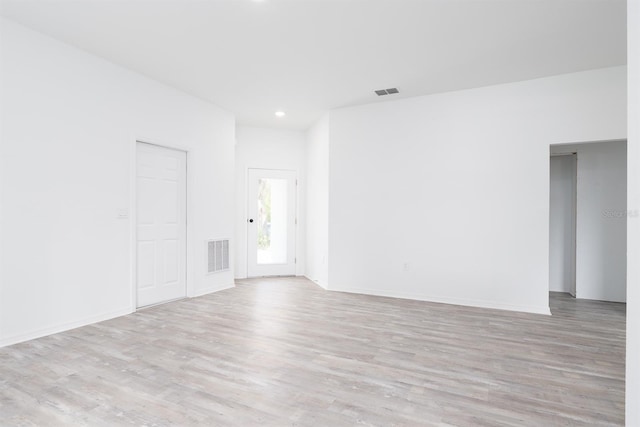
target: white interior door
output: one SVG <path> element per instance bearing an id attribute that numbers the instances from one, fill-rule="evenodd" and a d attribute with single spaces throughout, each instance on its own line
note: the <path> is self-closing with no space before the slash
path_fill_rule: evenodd
<path id="1" fill-rule="evenodd" d="M 185 152 L 138 142 L 137 147 L 136 207 L 137 239 L 136 252 L 137 306 L 140 307 L 168 301 L 186 296 L 186 156 Z"/>
<path id="2" fill-rule="evenodd" d="M 283 275 L 296 275 L 296 256 L 295 252 L 296 230 L 296 171 L 282 170 L 248 169 L 248 216 L 247 221 L 248 233 L 248 270 L 247 275 L 251 277 Z"/>

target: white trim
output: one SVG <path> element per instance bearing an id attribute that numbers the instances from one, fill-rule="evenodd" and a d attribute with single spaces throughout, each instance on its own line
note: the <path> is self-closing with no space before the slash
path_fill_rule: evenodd
<path id="1" fill-rule="evenodd" d="M 225 290 L 230 289 L 235 287 L 235 282 L 230 283 L 232 284 L 227 284 L 209 287 L 196 291 L 194 295 L 191 297 L 198 297 L 209 294 Z"/>
<path id="2" fill-rule="evenodd" d="M 104 313 L 99 315 L 87 317 L 80 320 L 63 323 L 53 326 L 40 329 L 37 329 L 24 333 L 7 337 L 0 340 L 0 348 L 3 347 L 59 333 L 64 332 L 81 327 L 104 321 L 133 313 L 134 312 L 129 307 Z"/>
<path id="3" fill-rule="evenodd" d="M 137 253 L 136 249 L 137 241 L 137 226 L 136 222 L 137 218 L 137 190 L 137 145 L 138 139 L 133 137 L 133 142 L 130 147 L 130 192 L 129 208 L 130 215 L 129 219 L 130 237 L 129 251 L 130 257 L 130 312 L 136 312 L 137 292 L 136 274 L 137 264 Z"/>
<path id="4" fill-rule="evenodd" d="M 244 172 L 245 175 L 244 180 L 244 198 L 243 202 L 244 216 L 243 227 L 244 233 L 243 237 L 245 249 L 244 257 L 245 265 L 244 271 L 242 277 L 236 277 L 240 279 L 248 278 L 249 266 L 249 237 L 248 222 L 249 210 L 248 206 L 249 202 L 249 171 L 251 168 L 247 167 Z M 234 276 L 238 273 L 234 272 Z"/>
<path id="5" fill-rule="evenodd" d="M 301 277 L 304 277 L 311 281 L 313 283 L 325 290 L 330 290 L 328 284 L 322 283 L 321 281 L 314 279 L 313 279 L 306 275 L 301 275 Z"/>
<path id="6" fill-rule="evenodd" d="M 185 267 L 186 277 L 186 296 L 190 297 L 194 296 L 196 287 L 195 257 L 197 256 L 198 251 L 196 247 L 196 243 L 194 227 L 195 222 L 194 213 L 194 197 L 195 181 L 193 165 L 193 160 L 195 156 L 196 149 L 179 148 L 186 153 L 186 214 L 185 218 L 186 224 L 186 263 Z"/>
<path id="7" fill-rule="evenodd" d="M 490 301 L 461 298 L 439 297 L 430 296 L 421 294 L 407 293 L 388 290 L 384 290 L 361 288 L 344 288 L 340 289 L 332 289 L 331 292 L 342 292 L 405 299 L 416 300 L 437 303 L 466 306 L 487 309 L 494 309 L 546 315 L 551 315 L 550 307 L 524 306 L 498 303 Z"/>

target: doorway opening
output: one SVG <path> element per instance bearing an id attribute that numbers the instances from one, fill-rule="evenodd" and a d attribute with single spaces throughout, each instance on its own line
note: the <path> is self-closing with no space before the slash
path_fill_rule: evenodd
<path id="1" fill-rule="evenodd" d="M 570 293 L 574 298 L 576 294 L 576 218 L 577 196 L 577 153 L 568 153 L 566 154 L 552 154 L 550 160 L 550 214 L 549 229 L 550 233 L 549 264 L 550 273 L 549 278 L 549 291 L 554 292 Z"/>
<path id="2" fill-rule="evenodd" d="M 549 292 L 562 292 L 570 294 L 576 298 L 616 302 L 626 302 L 626 229 L 628 213 L 626 203 L 626 140 L 551 146 L 550 173 L 549 246 Z"/>

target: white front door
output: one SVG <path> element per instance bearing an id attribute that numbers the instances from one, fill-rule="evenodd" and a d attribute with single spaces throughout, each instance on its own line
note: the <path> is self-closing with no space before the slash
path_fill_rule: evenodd
<path id="1" fill-rule="evenodd" d="M 186 152 L 138 142 L 137 146 L 136 189 L 136 242 L 136 252 L 137 308 L 172 300 L 186 296 Z"/>
<path id="2" fill-rule="evenodd" d="M 296 172 L 283 170 L 249 169 L 248 174 L 248 216 L 247 221 L 248 233 L 248 277 L 283 275 L 296 275 L 296 256 L 295 252 L 296 232 Z"/>

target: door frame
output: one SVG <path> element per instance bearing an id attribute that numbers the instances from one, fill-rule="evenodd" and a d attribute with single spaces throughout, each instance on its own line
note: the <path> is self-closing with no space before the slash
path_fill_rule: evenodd
<path id="1" fill-rule="evenodd" d="M 249 190 L 250 182 L 249 175 L 251 170 L 277 171 L 292 172 L 295 174 L 294 190 L 294 211 L 293 244 L 294 270 L 292 276 L 296 276 L 298 273 L 298 266 L 297 262 L 298 256 L 298 222 L 299 207 L 298 170 L 294 169 L 255 167 L 247 167 L 245 173 L 245 191 L 244 210 L 245 244 L 246 248 L 245 255 L 246 262 L 245 275 L 246 278 L 259 277 L 263 276 L 253 276 L 249 275 L 250 258 L 249 231 L 248 221 L 249 215 Z"/>
<path id="2" fill-rule="evenodd" d="M 156 147 L 184 152 L 186 158 L 185 171 L 186 175 L 185 204 L 186 213 L 185 218 L 186 235 L 185 268 L 185 298 L 193 297 L 195 288 L 193 267 L 194 269 L 193 228 L 193 218 L 192 199 L 193 177 L 189 167 L 190 162 L 193 157 L 194 150 L 181 145 L 149 138 L 133 137 L 131 140 L 129 157 L 130 161 L 130 174 L 129 187 L 130 191 L 129 206 L 129 225 L 130 233 L 129 254 L 131 262 L 130 271 L 130 309 L 132 313 L 138 311 L 137 302 L 137 198 L 137 149 L 138 143 L 148 144 Z"/>

